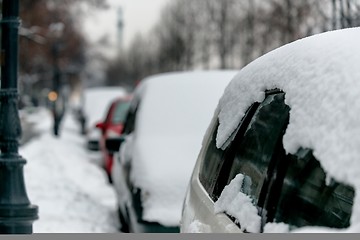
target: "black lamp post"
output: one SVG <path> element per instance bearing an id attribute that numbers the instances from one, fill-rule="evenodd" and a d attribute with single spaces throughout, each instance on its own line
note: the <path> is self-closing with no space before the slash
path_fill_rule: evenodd
<path id="1" fill-rule="evenodd" d="M 18 31 L 20 23 L 19 16 L 19 0 L 2 0 L 2 16 L 1 27 L 2 31 L 1 42 L 1 78 L 0 101 L 0 203 L 0 233 L 7 234 L 19 234 L 32 233 L 32 222 L 38 218 L 38 208 L 30 203 L 27 194 L 24 180 L 23 167 L 26 162 L 18 153 L 19 139 L 21 135 L 21 128 L 18 111 L 18 92 L 17 88 L 18 60 Z"/>

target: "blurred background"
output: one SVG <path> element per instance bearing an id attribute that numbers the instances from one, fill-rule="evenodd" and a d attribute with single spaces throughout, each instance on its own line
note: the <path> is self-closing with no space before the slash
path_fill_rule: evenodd
<path id="1" fill-rule="evenodd" d="M 21 96 L 21 107 L 28 105 L 45 105 L 52 96 L 48 93 L 54 90 L 69 99 L 79 103 L 83 89 L 98 86 L 121 86 L 131 91 L 139 80 L 148 75 L 163 72 L 199 69 L 239 69 L 261 55 L 275 48 L 294 40 L 325 31 L 356 26 L 360 24 L 360 0 L 304 0 L 300 1 L 280 0 L 149 0 L 21 0 L 20 56 L 19 89 Z"/>
<path id="2" fill-rule="evenodd" d="M 113 156 L 105 148 L 106 137 L 119 137 L 123 130 L 123 122 L 111 124 L 115 104 L 122 101 L 126 103 L 131 100 L 131 92 L 143 78 L 159 73 L 190 70 L 240 69 L 258 57 L 282 45 L 317 33 L 360 25 L 360 0 L 171 0 L 19 0 L 21 24 L 19 31 L 19 63 L 18 84 L 20 96 L 19 109 L 23 133 L 21 153 L 29 162 L 27 170 L 30 197 L 40 210 L 40 220 L 36 221 L 35 232 L 118 232 L 119 228 L 116 194 L 109 185 L 111 164 L 106 164 Z M 63 137 L 55 139 L 48 133 L 53 126 L 54 135 L 59 137 L 59 126 L 66 109 L 71 109 L 75 118 L 63 118 Z M 89 164 L 89 159 L 108 171 L 102 171 Z M 77 135 L 80 121 L 82 137 Z M 87 142 L 87 151 L 83 146 Z M 180 103 L 187 103 L 180 98 Z M 120 98 L 113 102 L 115 97 Z"/>

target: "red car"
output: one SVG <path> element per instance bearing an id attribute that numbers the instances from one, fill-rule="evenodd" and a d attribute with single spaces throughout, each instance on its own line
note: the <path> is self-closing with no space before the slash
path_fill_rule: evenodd
<path id="1" fill-rule="evenodd" d="M 124 126 L 125 119 L 130 105 L 131 96 L 126 97 L 118 98 L 111 102 L 111 104 L 107 112 L 105 120 L 96 124 L 96 127 L 101 130 L 100 149 L 103 155 L 103 166 L 107 173 L 109 177 L 111 183 L 111 170 L 113 163 L 113 153 L 109 152 L 106 148 L 105 143 L 106 139 L 117 137 L 119 137 L 122 133 Z"/>

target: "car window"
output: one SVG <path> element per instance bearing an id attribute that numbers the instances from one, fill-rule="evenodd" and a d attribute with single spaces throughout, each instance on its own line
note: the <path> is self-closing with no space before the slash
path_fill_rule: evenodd
<path id="1" fill-rule="evenodd" d="M 288 123 L 290 109 L 284 102 L 285 94 L 273 92 L 266 96 L 265 100 L 258 106 L 253 114 L 249 114 L 250 121 L 243 121 L 234 139 L 225 151 L 219 150 L 211 144 L 215 141 L 216 134 L 214 132 L 207 150 L 204 163 L 201 167 L 200 178 L 201 182 L 207 190 L 214 201 L 219 197 L 224 188 L 240 172 L 244 177 L 241 191 L 250 197 L 257 208 L 262 221 L 262 227 L 268 222 L 283 222 L 289 224 L 291 228 L 306 226 L 321 226 L 341 228 L 349 227 L 354 195 L 354 188 L 330 178 L 326 180 L 326 175 L 320 164 L 309 149 L 300 149 L 296 155 L 286 154 L 282 143 L 282 139 Z M 216 178 L 208 181 L 206 174 L 213 174 Z M 237 224 L 242 224 L 232 217 L 228 216 Z M 245 126 L 245 131 L 240 130 Z"/>
<path id="2" fill-rule="evenodd" d="M 229 158 L 225 158 L 225 162 L 220 173 L 221 177 L 217 180 L 214 190 L 214 195 L 219 196 L 224 188 L 238 173 L 242 173 L 245 177 L 244 186 L 244 193 L 248 195 L 253 199 L 255 204 L 258 203 L 263 185 L 267 183 L 269 169 L 271 160 L 274 154 L 277 144 L 282 136 L 288 121 L 289 112 L 289 108 L 284 102 L 284 93 L 269 94 L 264 101 L 260 104 L 246 129 L 244 134 L 239 132 L 230 147 L 235 149 L 234 156 L 229 156 Z"/>
<path id="3" fill-rule="evenodd" d="M 130 102 L 129 101 L 125 101 L 123 102 L 119 102 L 117 103 L 112 116 L 112 123 L 116 124 L 123 123 L 125 121 L 126 117 L 130 104 Z"/>
<path id="4" fill-rule="evenodd" d="M 127 135 L 131 133 L 135 130 L 135 124 L 137 112 L 139 105 L 138 103 L 137 106 L 133 108 L 131 107 L 131 103 L 130 105 L 130 109 L 128 110 L 128 114 L 126 115 L 126 119 L 125 121 L 123 134 Z"/>
<path id="5" fill-rule="evenodd" d="M 108 108 L 106 112 L 105 123 L 109 123 L 111 119 L 112 112 L 115 106 L 115 103 L 112 103 Z"/>
<path id="6" fill-rule="evenodd" d="M 312 153 L 309 149 L 300 149 L 296 155 L 289 155 L 287 161 L 289 162 L 282 188 L 280 198 L 275 215 L 276 222 L 283 222 L 287 223 L 293 227 L 312 226 L 323 226 L 335 228 L 344 228 L 349 226 L 352 209 L 354 194 L 354 189 L 350 186 L 339 182 L 333 179 L 329 179 L 326 183 L 326 175 L 319 162 L 314 157 Z"/>
<path id="7" fill-rule="evenodd" d="M 216 143 L 216 138 L 218 126 L 218 121 L 211 134 L 211 138 L 208 142 L 205 152 L 205 156 L 200 167 L 199 179 L 202 184 L 214 201 L 220 196 L 218 194 L 214 194 L 214 189 L 221 170 L 226 158 L 233 156 L 234 149 L 229 147 L 224 150 L 217 148 Z M 241 122 L 241 124 L 239 124 L 239 128 L 235 131 L 233 135 L 241 135 L 237 133 L 244 133 L 245 130 L 258 105 L 257 103 L 252 105 L 246 113 Z M 232 135 L 229 139 L 233 139 Z"/>
<path id="8" fill-rule="evenodd" d="M 217 131 L 216 130 L 218 127 L 218 122 L 217 124 L 212 134 L 211 133 L 211 138 L 208 145 L 204 159 L 200 168 L 200 172 L 199 177 L 200 181 L 209 194 L 213 193 L 212 192 L 212 189 L 216 180 L 218 176 L 219 170 L 222 165 L 223 161 L 224 151 L 216 147 L 216 135 Z"/>

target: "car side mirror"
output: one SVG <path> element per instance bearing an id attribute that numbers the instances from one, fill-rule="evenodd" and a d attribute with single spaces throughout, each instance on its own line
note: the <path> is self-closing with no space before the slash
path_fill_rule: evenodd
<path id="1" fill-rule="evenodd" d="M 100 122 L 96 123 L 95 127 L 101 130 L 103 130 L 105 127 L 105 123 L 103 122 Z"/>
<path id="2" fill-rule="evenodd" d="M 105 142 L 105 146 L 108 152 L 112 154 L 118 152 L 121 145 L 124 142 L 125 138 L 124 136 L 118 136 L 120 137 L 110 138 L 106 139 Z"/>

